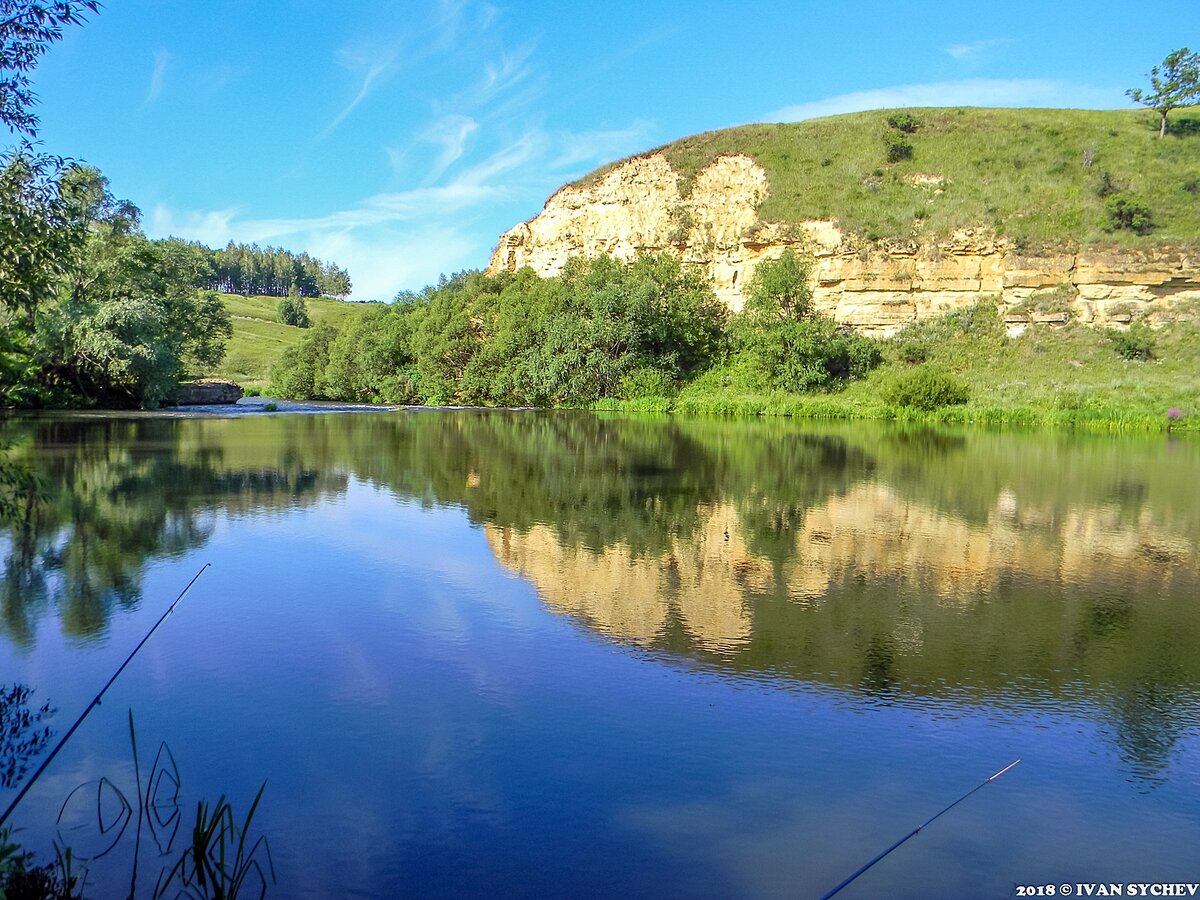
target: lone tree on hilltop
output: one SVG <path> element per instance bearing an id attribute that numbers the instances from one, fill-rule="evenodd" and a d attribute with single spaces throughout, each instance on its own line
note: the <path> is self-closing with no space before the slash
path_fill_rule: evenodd
<path id="1" fill-rule="evenodd" d="M 1172 109 L 1192 105 L 1200 101 L 1200 54 L 1192 53 L 1185 47 L 1168 54 L 1160 66 L 1153 67 L 1148 75 L 1154 92 L 1148 93 L 1138 88 L 1130 88 L 1125 94 L 1134 101 L 1159 113 L 1161 120 L 1159 136 L 1164 137 L 1167 131 L 1167 116 Z"/>

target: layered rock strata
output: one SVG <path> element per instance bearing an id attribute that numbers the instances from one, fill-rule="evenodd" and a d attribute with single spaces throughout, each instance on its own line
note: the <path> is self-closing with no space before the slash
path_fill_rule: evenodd
<path id="1" fill-rule="evenodd" d="M 559 274 L 570 257 L 606 255 L 628 260 L 640 252 L 670 252 L 707 270 L 717 296 L 736 312 L 744 301 L 743 289 L 759 262 L 780 256 L 787 248 L 801 249 L 814 256 L 813 283 L 816 308 L 869 335 L 888 336 L 915 319 L 959 309 L 991 297 L 1001 304 L 1011 331 L 1018 332 L 1030 323 L 1062 324 L 1070 320 L 1121 327 L 1142 316 L 1153 325 L 1177 314 L 1181 303 L 1200 300 L 1200 253 L 1168 250 L 1092 250 L 1054 255 L 1029 256 L 985 229 L 964 229 L 943 240 L 874 246 L 842 231 L 834 221 L 807 221 L 794 224 L 761 221 L 757 211 L 768 190 L 766 172 L 747 155 L 721 156 L 699 172 L 685 195 L 680 188 L 681 178 L 662 153 L 627 160 L 588 185 L 565 187 L 551 197 L 539 215 L 503 233 L 487 268 L 490 273 L 529 267 L 545 278 Z M 925 173 L 913 184 L 914 190 L 938 190 L 943 180 L 935 173 Z"/>

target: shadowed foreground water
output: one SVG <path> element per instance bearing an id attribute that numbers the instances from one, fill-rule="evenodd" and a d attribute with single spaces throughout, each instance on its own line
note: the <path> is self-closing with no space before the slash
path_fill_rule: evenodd
<path id="1" fill-rule="evenodd" d="M 224 419 L 48 418 L 4 422 L 0 488 L 0 683 L 24 682 L 60 710 L 49 722 L 62 731 L 204 561 L 214 564 L 29 796 L 17 817 L 26 844 L 47 855 L 61 806 L 76 785 L 105 776 L 118 786 L 134 783 L 126 710 L 133 708 L 143 766 L 165 740 L 179 765 L 184 833 L 199 799 L 228 795 L 241 815 L 266 780 L 254 831 L 267 835 L 279 878 L 273 896 L 811 896 L 821 892 L 980 780 L 1020 756 L 1024 762 L 867 873 L 844 896 L 1011 896 L 1015 884 L 1200 880 L 1200 491 L 1197 441 L 752 422 L 620 419 L 573 413 L 401 412 Z M 89 870 L 93 897 L 128 891 L 133 852 L 128 838 Z M 138 892 L 148 894 L 167 854 L 143 840 Z M 71 808 L 62 835 L 80 849 L 104 843 Z"/>

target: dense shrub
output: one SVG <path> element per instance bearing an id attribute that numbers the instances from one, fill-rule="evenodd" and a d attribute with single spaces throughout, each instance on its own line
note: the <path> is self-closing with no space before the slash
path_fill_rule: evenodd
<path id="1" fill-rule="evenodd" d="M 633 371 L 623 378 L 619 387 L 619 396 L 623 399 L 631 399 L 655 397 L 668 397 L 677 393 L 679 386 L 675 379 L 669 374 L 660 369 L 651 367 L 644 367 Z"/>
<path id="2" fill-rule="evenodd" d="M 901 333 L 894 338 L 896 351 L 899 360 L 907 364 L 912 365 L 926 362 L 930 357 L 932 350 L 928 339 L 912 334 Z"/>
<path id="3" fill-rule="evenodd" d="M 765 261 L 757 267 L 750 283 L 745 308 L 731 323 L 730 331 L 734 350 L 742 359 L 743 366 L 756 374 L 758 385 L 763 388 L 802 392 L 831 387 L 850 378 L 862 377 L 882 361 L 877 343 L 860 335 L 842 332 L 831 318 L 813 313 L 809 274 L 812 262 L 788 250 L 777 260 Z"/>
<path id="4" fill-rule="evenodd" d="M 966 383 L 946 371 L 931 365 L 921 365 L 899 373 L 884 387 L 883 398 L 890 405 L 928 411 L 947 406 L 965 404 L 969 397 L 969 389 Z"/>
<path id="5" fill-rule="evenodd" d="M 1117 193 L 1122 190 L 1108 170 L 1100 172 L 1093 189 L 1096 196 L 1102 199 Z"/>
<path id="6" fill-rule="evenodd" d="M 1125 359 L 1146 361 L 1154 358 L 1155 340 L 1153 332 L 1144 322 L 1136 322 L 1127 330 L 1108 329 L 1107 334 L 1118 354 Z"/>
<path id="7" fill-rule="evenodd" d="M 933 361 L 955 368 L 967 366 L 978 354 L 995 352 L 1008 340 L 999 311 L 994 301 L 986 300 L 971 306 L 956 310 L 937 317 L 924 318 L 911 322 L 884 343 L 889 360 L 911 366 Z"/>
<path id="8" fill-rule="evenodd" d="M 1003 327 L 996 303 L 985 300 L 946 314 L 944 318 L 944 324 L 951 332 L 966 336 L 981 336 L 994 335 Z"/>
<path id="9" fill-rule="evenodd" d="M 887 123 L 889 127 L 904 133 L 911 134 L 916 132 L 920 126 L 920 122 L 912 113 L 901 112 L 888 116 Z"/>
<path id="10" fill-rule="evenodd" d="M 1150 207 L 1139 199 L 1126 193 L 1115 193 L 1105 199 L 1106 227 L 1108 231 L 1128 230 L 1140 235 L 1148 234 L 1154 227 Z"/>
<path id="11" fill-rule="evenodd" d="M 339 397 L 328 397 L 323 388 L 323 375 L 329 359 L 329 351 L 336 335 L 335 329 L 324 323 L 311 330 L 299 344 L 286 350 L 271 369 L 272 394 L 282 397 L 296 399 L 344 399 Z"/>
<path id="12" fill-rule="evenodd" d="M 607 257 L 572 260 L 559 278 L 540 279 L 530 270 L 492 276 L 461 272 L 418 294 L 403 294 L 392 306 L 349 325 L 322 347 L 319 341 L 285 358 L 272 374 L 273 383 L 284 396 L 410 403 L 459 403 L 477 405 L 580 405 L 606 397 L 632 397 L 669 392 L 725 351 L 725 310 L 702 275 L 666 254 L 642 256 L 627 265 Z"/>
<path id="13" fill-rule="evenodd" d="M 893 163 L 913 158 L 913 147 L 906 139 L 902 133 L 894 130 L 889 130 L 884 133 L 882 137 L 887 162 Z"/>
<path id="14" fill-rule="evenodd" d="M 287 296 L 280 298 L 277 307 L 278 318 L 281 324 L 302 328 L 308 328 L 311 324 L 306 302 L 301 296 L 296 286 L 292 285 Z"/>

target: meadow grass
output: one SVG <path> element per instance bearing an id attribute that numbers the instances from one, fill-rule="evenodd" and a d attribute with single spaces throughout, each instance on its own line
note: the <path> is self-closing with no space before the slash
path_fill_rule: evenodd
<path id="1" fill-rule="evenodd" d="M 287 349 L 299 343 L 308 330 L 281 324 L 276 316 L 279 298 L 225 294 L 223 298 L 233 324 L 233 334 L 228 343 L 223 363 L 212 373 L 213 377 L 229 379 L 248 388 L 263 388 L 268 385 L 271 364 Z M 360 315 L 373 304 L 307 298 L 306 302 L 313 325 L 324 323 L 338 328 L 348 317 Z"/>
<path id="2" fill-rule="evenodd" d="M 912 158 L 888 164 L 883 139 L 895 110 L 856 113 L 787 124 L 756 124 L 693 135 L 648 152 L 663 152 L 680 175 L 685 192 L 698 171 L 719 156 L 740 153 L 752 157 L 767 171 L 769 191 L 759 210 L 760 220 L 791 223 L 812 219 L 836 219 L 844 230 L 872 239 L 900 240 L 948 235 L 957 228 L 986 226 L 1030 252 L 1086 246 L 1198 245 L 1200 232 L 1200 109 L 1179 109 L 1172 114 L 1172 131 L 1164 140 L 1157 137 L 1157 115 L 1144 110 L 1105 111 L 1028 109 L 918 108 L 905 110 L 919 122 L 916 132 L 903 136 L 913 148 Z M 1137 197 L 1150 208 L 1155 227 L 1148 235 L 1106 230 L 1105 191 L 1123 191 Z M 913 185 L 912 175 L 941 175 L 942 187 Z M 619 161 L 589 174 L 575 184 L 593 183 Z"/>

